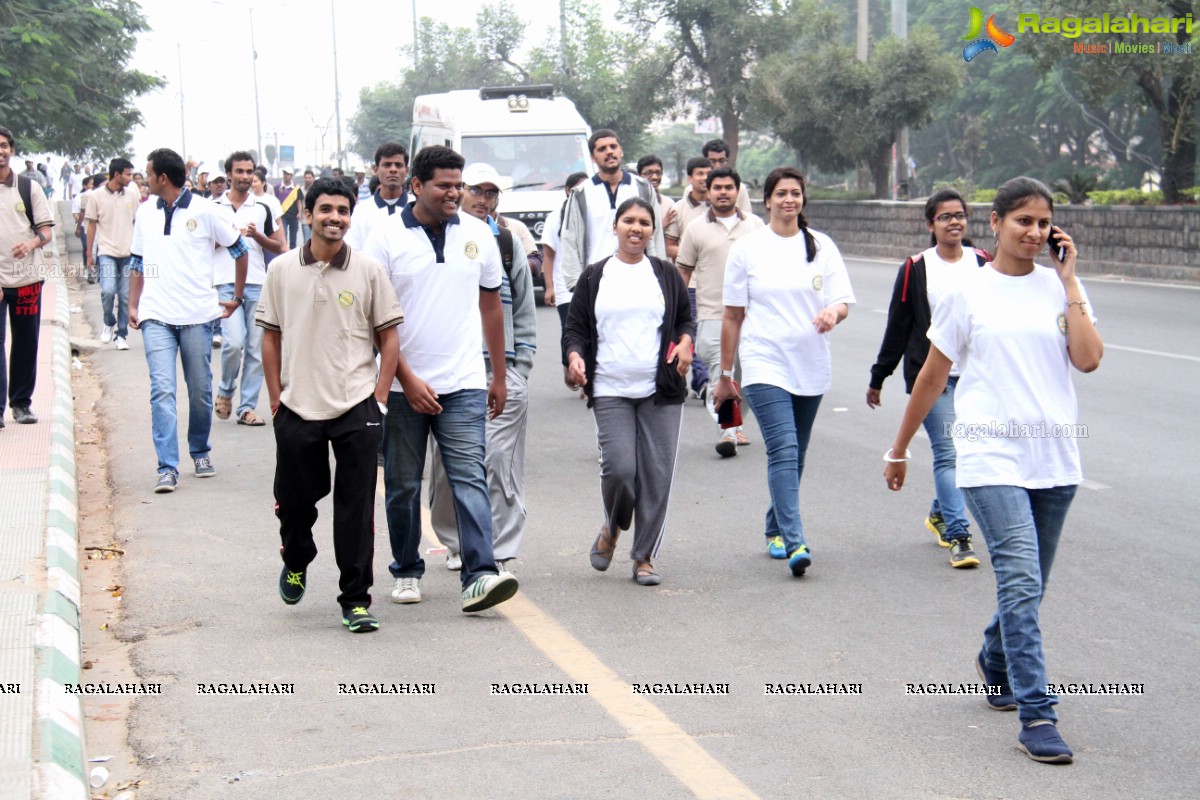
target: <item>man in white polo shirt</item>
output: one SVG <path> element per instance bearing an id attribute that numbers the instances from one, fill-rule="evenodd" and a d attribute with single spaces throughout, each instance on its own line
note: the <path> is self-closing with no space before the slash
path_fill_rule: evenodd
<path id="1" fill-rule="evenodd" d="M 364 249 L 386 267 L 407 319 L 399 332 L 400 351 L 407 364 L 402 363 L 390 393 L 383 440 L 386 512 L 392 551 L 393 602 L 410 603 L 420 599 L 419 582 L 426 566 L 420 555 L 420 493 L 429 433 L 438 442 L 458 517 L 463 612 L 481 611 L 514 596 L 519 584 L 509 572 L 498 576 L 493 549 L 493 522 L 484 466 L 485 421 L 503 413 L 507 395 L 503 312 L 500 296 L 503 271 L 499 250 L 488 224 L 468 215 L 459 215 L 464 159 L 450 148 L 432 145 L 417 153 L 412 164 L 412 191 L 416 198 L 403 209 L 399 222 L 378 227 Z M 492 368 L 490 383 L 481 358 L 485 337 Z"/>
<path id="2" fill-rule="evenodd" d="M 266 423 L 255 413 L 263 381 L 261 353 L 262 329 L 254 324 L 255 312 L 267 269 L 265 253 L 281 253 L 285 248 L 282 228 L 276 225 L 277 217 L 267 195 L 258 198 L 251 190 L 256 168 L 253 155 L 245 151 L 236 151 L 229 156 L 224 164 L 231 186 L 215 203 L 232 213 L 248 251 L 246 282 L 241 295 L 245 300 L 234 313 L 221 321 L 221 377 L 214 405 L 216 417 L 227 420 L 233 412 L 239 425 L 262 426 Z M 233 261 L 217 253 L 215 257 L 215 282 L 221 301 L 230 301 L 235 295 Z M 233 399 L 240 378 L 240 396 L 235 410 Z"/>
<path id="3" fill-rule="evenodd" d="M 356 204 L 351 225 L 345 241 L 354 248 L 362 249 L 374 229 L 385 220 L 398 214 L 406 207 L 409 198 L 403 188 L 408 174 L 408 151 L 403 144 L 390 142 L 379 146 L 375 153 L 374 171 L 379 180 L 379 187 L 367 200 Z"/>
<path id="4" fill-rule="evenodd" d="M 185 189 L 186 171 L 182 157 L 165 147 L 152 152 L 148 158 L 146 183 L 157 200 L 142 203 L 136 215 L 131 247 L 129 325 L 141 331 L 150 380 L 153 439 L 158 461 L 158 478 L 155 493 L 172 493 L 177 486 L 179 453 L 176 402 L 177 355 L 181 362 L 189 398 L 188 446 L 198 478 L 216 475 L 209 455 L 212 412 L 211 322 L 230 315 L 242 304 L 247 265 L 247 251 L 235 222 L 212 202 Z M 236 261 L 233 299 L 221 302 L 214 284 L 214 249 L 220 246 Z"/>
<path id="5" fill-rule="evenodd" d="M 308 566 L 317 556 L 312 527 L 317 518 L 317 502 L 330 493 L 330 446 L 337 464 L 333 485 L 333 542 L 338 569 L 343 623 L 351 633 L 375 631 L 380 624 L 370 612 L 377 458 L 389 389 L 399 360 L 396 326 L 404 320 L 386 271 L 377 261 L 345 245 L 343 240 L 356 200 L 354 192 L 339 180 L 317 180 L 306 198 L 306 218 L 314 236 L 299 249 L 291 249 L 273 262 L 264 283 L 255 321 L 263 330 L 263 361 L 277 448 L 274 486 L 284 565 L 279 578 L 280 597 L 289 605 L 300 602 L 305 592 Z M 377 369 L 371 342 L 377 342 L 381 359 Z"/>

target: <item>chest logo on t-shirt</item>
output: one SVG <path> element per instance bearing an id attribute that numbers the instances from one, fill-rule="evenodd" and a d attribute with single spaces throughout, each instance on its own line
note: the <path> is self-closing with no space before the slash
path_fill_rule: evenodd
<path id="1" fill-rule="evenodd" d="M 187 220 L 185 228 L 190 232 L 194 232 L 197 227 L 197 223 L 194 218 Z"/>
<path id="2" fill-rule="evenodd" d="M 474 259 L 478 256 L 479 248 L 475 241 L 472 240 L 467 242 L 464 247 L 464 254 L 470 259 Z"/>
<path id="3" fill-rule="evenodd" d="M 345 308 L 349 308 L 353 306 L 356 301 L 356 297 L 352 291 L 340 291 L 337 296 L 337 302 L 340 307 Z"/>
<path id="4" fill-rule="evenodd" d="M 24 204 L 21 200 L 17 200 L 14 205 L 15 211 L 19 214 L 25 214 L 26 208 Z"/>
<path id="5" fill-rule="evenodd" d="M 1060 333 L 1065 336 L 1068 334 L 1068 322 L 1066 314 L 1064 312 L 1060 312 L 1057 316 L 1057 326 Z"/>
<path id="6" fill-rule="evenodd" d="M 813 277 L 811 284 L 813 290 L 819 292 L 823 289 L 823 278 L 820 274 Z"/>

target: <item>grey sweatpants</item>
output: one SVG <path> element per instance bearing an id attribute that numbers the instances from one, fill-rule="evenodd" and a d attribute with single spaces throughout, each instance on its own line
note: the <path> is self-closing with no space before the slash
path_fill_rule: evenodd
<path id="1" fill-rule="evenodd" d="M 486 422 L 485 457 L 484 461 L 490 502 L 493 516 L 493 546 L 495 559 L 499 561 L 517 557 L 526 526 L 525 489 L 525 461 L 528 400 L 528 380 L 510 365 L 506 372 L 507 399 L 504 411 L 498 418 Z M 452 554 L 460 552 L 453 498 L 438 448 L 432 446 L 430 494 L 431 522 L 437 538 Z"/>
<path id="2" fill-rule="evenodd" d="M 683 415 L 683 404 L 655 405 L 653 396 L 640 399 L 613 397 L 596 397 L 593 408 L 601 454 L 601 493 L 606 523 L 611 536 L 634 526 L 634 539 L 631 549 L 631 559 L 642 562 L 657 555 L 666 527 L 670 494 L 675 474 Z"/>

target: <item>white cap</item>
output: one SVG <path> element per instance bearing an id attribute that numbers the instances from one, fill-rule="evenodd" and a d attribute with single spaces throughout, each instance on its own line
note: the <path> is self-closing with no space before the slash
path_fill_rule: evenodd
<path id="1" fill-rule="evenodd" d="M 462 180 L 465 186 L 478 186 L 486 184 L 491 184 L 499 189 L 503 188 L 500 175 L 495 168 L 488 164 L 477 162 L 466 166 L 462 173 Z"/>

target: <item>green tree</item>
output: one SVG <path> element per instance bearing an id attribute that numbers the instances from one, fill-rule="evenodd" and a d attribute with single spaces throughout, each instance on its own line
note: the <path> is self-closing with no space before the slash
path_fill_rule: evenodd
<path id="1" fill-rule="evenodd" d="M 477 13 L 475 29 L 450 26 L 425 18 L 421 19 L 419 59 L 395 79 L 360 91 L 359 108 L 349 122 L 352 150 L 368 156 L 380 142 L 390 140 L 407 141 L 410 137 L 412 99 L 421 94 L 508 84 L 547 83 L 574 101 L 579 111 L 593 128 L 610 127 L 618 131 L 628 155 L 639 151 L 645 129 L 669 100 L 671 85 L 671 58 L 664 47 L 649 44 L 631 49 L 628 34 L 611 30 L 611 22 L 603 19 L 597 6 L 584 0 L 568 0 L 566 64 L 561 56 L 557 34 L 521 59 L 527 28 L 507 1 L 485 6 Z M 412 47 L 402 47 L 400 53 L 410 63 L 414 62 Z"/>
<path id="2" fill-rule="evenodd" d="M 1159 167 L 1165 203 L 1178 203 L 1186 198 L 1182 193 L 1196 184 L 1197 134 L 1200 127 L 1200 61 L 1193 55 L 1132 54 L 1109 57 L 1072 57 L 1072 40 L 1053 34 L 1028 34 L 1021 38 L 1041 68 L 1048 69 L 1062 64 L 1064 58 L 1071 58 L 1071 72 L 1077 77 L 1083 102 L 1112 107 L 1131 103 L 1142 108 L 1156 124 L 1161 160 Z M 1137 14 L 1147 18 L 1163 17 L 1167 18 L 1200 17 L 1200 4 L 1191 0 L 1146 0 L 1137 4 Z M 1161 41 L 1195 47 L 1192 35 L 1181 25 L 1176 33 L 1102 34 L 1103 43 L 1157 46 Z M 1081 15 L 1078 7 L 1058 0 L 1049 0 L 1035 9 L 1040 15 L 1061 18 Z"/>
<path id="3" fill-rule="evenodd" d="M 856 59 L 853 46 L 836 42 L 805 40 L 793 51 L 772 57 L 760 63 L 753 82 L 762 112 L 771 120 L 773 129 L 805 159 L 829 170 L 845 169 L 865 162 L 873 175 L 876 198 L 888 197 L 890 150 L 902 126 L 918 129 L 932 117 L 933 109 L 953 95 L 961 79 L 961 69 L 951 57 L 937 49 L 935 36 L 928 30 L 914 29 L 907 40 L 886 38 L 876 44 L 866 65 Z"/>
<path id="4" fill-rule="evenodd" d="M 770 54 L 786 50 L 797 35 L 802 19 L 806 26 L 826 24 L 830 18 L 807 0 L 625 0 L 624 15 L 635 23 L 641 40 L 648 41 L 661 24 L 669 28 L 668 43 L 676 54 L 677 73 L 674 83 L 683 99 L 695 103 L 703 114 L 716 116 L 721 119 L 723 138 L 730 144 L 732 162 L 736 163 L 742 125 L 751 106 L 750 79 L 754 64 Z"/>
<path id="5" fill-rule="evenodd" d="M 586 0 L 564 0 L 567 31 L 562 37 L 556 32 L 543 46 L 530 53 L 530 73 L 534 82 L 553 84 L 559 93 L 571 99 L 592 128 L 611 128 L 619 134 L 626 157 L 633 159 L 647 150 L 646 131 L 652 121 L 672 105 L 674 59 L 669 48 L 645 38 L 632 47 L 629 32 L 614 29 L 613 20 L 604 18 L 598 6 Z M 565 54 L 561 52 L 560 42 L 567 44 Z"/>
<path id="6" fill-rule="evenodd" d="M 134 51 L 136 34 L 147 28 L 134 0 L 5 0 L 0 5 L 0 122 L 16 132 L 24 149 L 56 151 L 75 158 L 91 157 L 104 158 L 127 150 L 133 129 L 143 121 L 140 113 L 133 104 L 138 96 L 163 85 L 163 80 L 128 68 L 129 55 Z"/>

